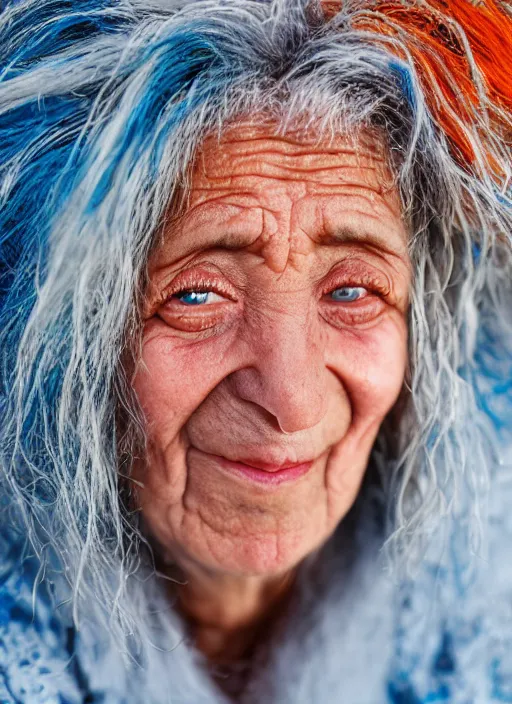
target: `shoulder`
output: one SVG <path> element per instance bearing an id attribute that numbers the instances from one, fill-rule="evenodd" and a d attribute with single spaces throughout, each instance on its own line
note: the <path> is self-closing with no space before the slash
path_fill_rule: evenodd
<path id="1" fill-rule="evenodd" d="M 39 579 L 37 559 L 27 556 L 23 543 L 15 539 L 8 539 L 4 536 L 0 541 L 0 699 L 3 704 L 56 704 L 64 701 L 68 704 L 84 703 L 84 693 L 80 684 L 80 676 L 73 655 L 73 629 L 69 628 L 55 616 L 46 584 L 35 586 Z"/>

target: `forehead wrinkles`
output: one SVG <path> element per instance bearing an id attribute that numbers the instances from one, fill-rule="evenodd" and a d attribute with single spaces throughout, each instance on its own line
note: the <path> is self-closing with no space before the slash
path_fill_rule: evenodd
<path id="1" fill-rule="evenodd" d="M 338 200 L 332 196 L 343 196 L 336 209 L 343 217 L 343 209 L 353 210 L 377 219 L 400 219 L 400 204 L 396 190 L 392 185 L 392 176 L 383 156 L 383 149 L 374 140 L 360 139 L 356 142 L 340 138 L 334 143 L 305 143 L 290 137 L 277 137 L 242 127 L 229 130 L 222 138 L 207 138 L 193 163 L 187 207 L 179 229 L 185 237 L 194 239 L 207 247 L 209 237 L 213 244 L 217 236 L 234 241 L 245 235 L 245 247 L 262 255 L 273 270 L 281 272 L 292 254 L 305 254 L 310 250 L 316 235 L 324 230 L 325 217 L 320 211 L 326 208 L 332 212 L 332 205 Z"/>
<path id="2" fill-rule="evenodd" d="M 316 184 L 327 188 L 340 186 L 343 182 L 371 188 L 380 193 L 385 193 L 393 187 L 393 178 L 381 153 L 365 144 L 359 145 L 341 144 L 335 147 L 290 144 L 287 140 L 276 138 L 265 138 L 218 142 L 209 138 L 196 158 L 192 174 L 192 190 L 232 190 L 239 178 L 256 187 L 260 178 L 281 180 L 288 183 L 301 182 L 312 186 Z"/>

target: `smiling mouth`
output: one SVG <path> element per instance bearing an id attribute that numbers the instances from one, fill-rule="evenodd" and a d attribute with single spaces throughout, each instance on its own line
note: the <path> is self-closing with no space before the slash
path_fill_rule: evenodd
<path id="1" fill-rule="evenodd" d="M 314 460 L 310 460 L 305 462 L 278 466 L 257 461 L 258 466 L 246 462 L 232 461 L 222 456 L 214 455 L 209 455 L 220 469 L 225 472 L 243 479 L 247 480 L 271 487 L 275 487 L 285 483 L 296 481 L 308 473 L 314 464 Z M 257 462 L 251 459 L 251 462 Z"/>

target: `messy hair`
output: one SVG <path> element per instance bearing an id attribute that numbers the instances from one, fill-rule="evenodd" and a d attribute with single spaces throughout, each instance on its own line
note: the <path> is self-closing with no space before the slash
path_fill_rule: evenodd
<path id="1" fill-rule="evenodd" d="M 463 0 L 451 1 L 449 17 L 444 3 L 354 1 L 326 14 L 318 0 L 26 0 L 9 5 L 0 16 L 0 471 L 9 500 L 4 519 L 22 524 L 44 567 L 56 557 L 72 589 L 75 620 L 80 621 L 81 605 L 96 600 L 111 614 L 111 626 L 121 634 L 138 630 L 136 611 L 129 598 L 130 577 L 140 570 L 142 533 L 129 501 L 131 464 L 144 450 L 144 427 L 131 388 L 126 358 L 136 360 L 141 329 L 139 312 L 148 259 L 170 202 L 186 189 L 190 165 L 204 138 L 241 119 L 265 119 L 279 133 L 299 128 L 322 139 L 370 131 L 383 140 L 409 230 L 413 276 L 409 316 L 409 366 L 399 413 L 383 423 L 370 463 L 379 471 L 388 509 L 388 544 L 394 565 L 413 557 L 432 523 L 449 511 L 468 511 L 470 532 L 476 537 L 491 459 L 489 414 L 483 413 L 473 378 L 478 365 L 476 339 L 485 317 L 504 326 L 502 294 L 511 273 L 509 234 L 512 230 L 510 193 L 512 110 L 508 85 L 512 71 L 512 20 L 495 0 L 477 6 Z"/>

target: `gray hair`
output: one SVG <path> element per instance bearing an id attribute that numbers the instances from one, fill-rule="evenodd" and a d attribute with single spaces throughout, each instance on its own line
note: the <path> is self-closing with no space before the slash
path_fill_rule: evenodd
<path id="1" fill-rule="evenodd" d="M 21 514 L 44 570 L 54 552 L 73 590 L 74 619 L 80 622 L 81 605 L 95 599 L 110 613 L 110 629 L 118 635 L 140 631 L 141 602 L 130 595 L 131 576 L 141 575 L 143 541 L 137 515 L 128 509 L 131 463 L 144 449 L 144 427 L 131 390 L 126 354 L 136 359 L 140 337 L 139 312 L 148 259 L 170 201 L 185 189 L 193 156 L 204 138 L 245 117 L 259 115 L 282 133 L 292 128 L 312 132 L 322 139 L 369 129 L 383 138 L 410 231 L 410 253 L 414 274 L 409 317 L 409 367 L 400 415 L 392 414 L 383 425 L 372 456 L 389 509 L 388 548 L 396 566 L 418 555 L 433 521 L 450 512 L 471 516 L 467 527 L 476 540 L 493 453 L 490 449 L 494 430 L 479 406 L 474 380 L 476 340 L 482 320 L 499 321 L 511 270 L 510 150 L 487 117 L 491 101 L 483 81 L 477 82 L 477 104 L 467 106 L 471 117 L 459 125 L 474 153 L 474 163 L 464 165 L 431 108 L 439 96 L 427 96 L 418 77 L 407 32 L 385 33 L 393 22 L 367 2 L 349 2 L 327 22 L 319 3 L 302 0 L 78 0 L 72 6 L 52 0 L 25 0 L 0 14 L 0 122 L 3 138 L 0 147 L 0 316 L 1 320 L 0 467 L 16 512 Z M 461 27 L 457 31 L 469 65 L 476 65 Z"/>

